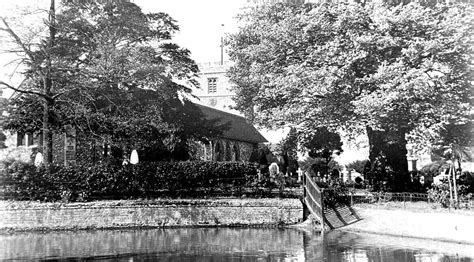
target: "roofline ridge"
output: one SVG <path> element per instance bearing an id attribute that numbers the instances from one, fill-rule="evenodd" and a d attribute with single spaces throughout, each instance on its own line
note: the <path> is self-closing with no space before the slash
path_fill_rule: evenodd
<path id="1" fill-rule="evenodd" d="M 195 103 L 193 104 L 198 105 L 204 107 L 205 107 L 212 110 L 221 112 L 226 114 L 231 115 L 235 117 L 241 118 L 246 121 L 250 121 L 248 119 L 243 116 L 242 116 L 235 114 L 225 111 L 221 110 L 211 107 L 200 104 Z"/>

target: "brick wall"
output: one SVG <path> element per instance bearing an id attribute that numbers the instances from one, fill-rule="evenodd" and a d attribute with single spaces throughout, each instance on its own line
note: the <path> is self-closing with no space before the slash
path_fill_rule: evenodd
<path id="1" fill-rule="evenodd" d="M 201 226 L 263 225 L 294 224 L 302 220 L 303 212 L 302 205 L 298 199 L 270 199 L 240 200 L 231 200 L 199 201 L 194 200 L 189 202 L 181 200 L 177 202 L 171 202 L 164 204 L 144 204 L 139 201 L 135 202 L 127 201 L 115 201 L 91 203 L 73 203 L 69 204 L 49 203 L 23 203 L 15 205 L 10 202 L 3 202 L 0 206 L 0 231 L 11 230 L 56 229 L 114 228 L 145 227 Z"/>

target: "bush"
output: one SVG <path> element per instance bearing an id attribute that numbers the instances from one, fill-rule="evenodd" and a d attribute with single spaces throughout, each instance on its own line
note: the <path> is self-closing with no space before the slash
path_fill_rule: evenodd
<path id="1" fill-rule="evenodd" d="M 38 174 L 35 167 L 31 164 L 26 163 L 18 161 L 12 161 L 4 164 L 1 171 L 2 175 L 2 183 L 4 186 L 4 191 L 7 191 L 10 195 L 21 198 L 35 198 L 39 195 L 44 195 L 46 189 L 49 186 L 44 178 L 42 174 Z"/>
<path id="2" fill-rule="evenodd" d="M 69 167 L 53 167 L 52 175 L 46 175 L 45 170 L 41 168 L 37 168 L 32 164 L 17 162 L 10 162 L 0 165 L 4 195 L 20 199 L 49 200 L 83 200 L 89 198 L 95 198 L 112 197 L 116 198 L 133 197 L 145 197 L 154 196 L 158 194 L 170 196 L 184 195 L 189 196 L 204 196 L 210 193 L 225 194 L 242 194 L 244 188 L 254 188 L 258 179 L 256 165 L 248 163 L 226 162 L 143 162 L 136 165 L 129 165 L 123 166 L 110 163 L 101 163 Z"/>
<path id="3" fill-rule="evenodd" d="M 449 191 L 449 186 L 446 182 L 442 184 L 433 186 L 432 188 L 428 190 L 428 198 L 432 200 L 435 203 L 439 203 L 442 207 L 446 208 L 450 206 Z"/>
<path id="4" fill-rule="evenodd" d="M 317 181 L 316 183 L 319 187 L 323 189 L 324 195 L 324 206 L 327 207 L 332 208 L 342 204 L 345 205 L 350 204 L 350 194 L 353 193 L 353 187 L 349 184 L 343 182 L 339 179 L 331 179 L 326 182 Z"/>
<path id="5" fill-rule="evenodd" d="M 450 207 L 452 201 L 450 199 L 449 188 L 449 184 L 447 182 L 437 185 L 435 185 L 431 188 L 428 191 L 428 198 L 432 200 L 434 203 L 438 203 L 439 204 L 443 207 L 445 208 Z M 457 187 L 458 196 L 458 200 L 461 202 L 465 201 L 469 201 L 472 199 L 472 195 L 469 191 L 469 190 L 468 186 L 458 184 Z"/>

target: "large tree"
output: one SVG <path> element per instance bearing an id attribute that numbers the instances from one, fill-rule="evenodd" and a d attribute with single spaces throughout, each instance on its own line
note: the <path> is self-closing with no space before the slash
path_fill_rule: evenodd
<path id="1" fill-rule="evenodd" d="M 47 171 L 50 172 L 50 165 L 52 161 L 52 140 L 51 123 L 52 111 L 56 98 L 63 93 L 62 87 L 54 88 L 54 75 L 57 69 L 54 57 L 54 48 L 56 44 L 56 33 L 57 29 L 56 16 L 56 8 L 55 1 L 51 0 L 49 9 L 47 11 L 47 17 L 44 21 L 46 34 L 39 32 L 37 36 L 28 36 L 33 30 L 27 31 L 24 37 L 12 28 L 5 17 L 0 18 L 3 24 L 0 31 L 4 32 L 5 37 L 9 38 L 14 47 L 12 48 L 11 52 L 18 54 L 23 58 L 19 62 L 28 68 L 24 71 L 25 79 L 19 87 L 17 87 L 0 80 L 0 86 L 10 88 L 19 93 L 34 96 L 39 100 L 42 105 L 42 131 L 44 139 L 44 157 Z"/>
<path id="2" fill-rule="evenodd" d="M 146 14 L 136 5 L 128 1 L 67 1 L 61 6 L 59 14 L 55 14 L 54 45 L 48 52 L 51 61 L 52 93 L 48 123 L 59 131 L 69 124 L 75 127 L 90 140 L 94 140 L 100 144 L 106 144 L 127 149 L 145 146 L 167 148 L 173 153 L 178 145 L 184 146 L 188 138 L 202 139 L 218 133 L 212 125 L 203 118 L 181 95 L 190 91 L 185 85 L 197 85 L 196 79 L 198 68 L 189 56 L 189 51 L 171 42 L 172 35 L 179 29 L 175 21 L 165 13 L 154 13 Z M 34 126 L 38 103 L 37 94 L 31 90 L 41 90 L 38 86 L 39 81 L 34 77 L 36 69 L 28 63 L 24 88 L 26 95 L 15 101 L 7 126 L 14 130 L 34 129 L 38 130 L 38 126 Z M 34 53 L 40 56 L 45 52 L 38 48 Z M 46 37 L 47 42 L 52 37 Z"/>
<path id="3" fill-rule="evenodd" d="M 256 123 L 274 127 L 291 124 L 302 130 L 314 130 L 323 125 L 331 129 L 343 128 L 354 133 L 366 132 L 369 138 L 370 150 L 370 159 L 373 163 L 373 170 L 379 170 L 378 175 L 392 177 L 397 174 L 397 180 L 408 180 L 406 158 L 406 135 L 418 127 L 428 127 L 445 120 L 466 118 L 470 105 L 469 96 L 471 85 L 472 67 L 468 66 L 472 58 L 472 8 L 467 5 L 439 5 L 428 8 L 413 4 L 395 6 L 346 4 L 310 4 L 302 5 L 280 4 L 264 6 L 249 10 L 240 17 L 242 25 L 238 33 L 230 36 L 228 40 L 230 58 L 236 62 L 228 74 L 235 85 L 237 108 L 241 110 L 253 109 Z"/>

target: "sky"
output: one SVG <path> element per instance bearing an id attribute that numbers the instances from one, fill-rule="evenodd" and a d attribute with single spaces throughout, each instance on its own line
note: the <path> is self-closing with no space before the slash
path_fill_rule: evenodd
<path id="1" fill-rule="evenodd" d="M 177 43 L 191 51 L 191 55 L 194 60 L 199 63 L 206 62 L 215 62 L 220 61 L 220 49 L 221 37 L 227 33 L 236 32 L 238 26 L 235 18 L 247 1 L 243 0 L 162 0 L 155 1 L 144 0 L 134 0 L 134 3 L 141 7 L 144 12 L 163 12 L 167 13 L 177 21 L 181 31 L 176 35 L 175 39 Z M 226 61 L 227 56 L 223 57 Z"/>

